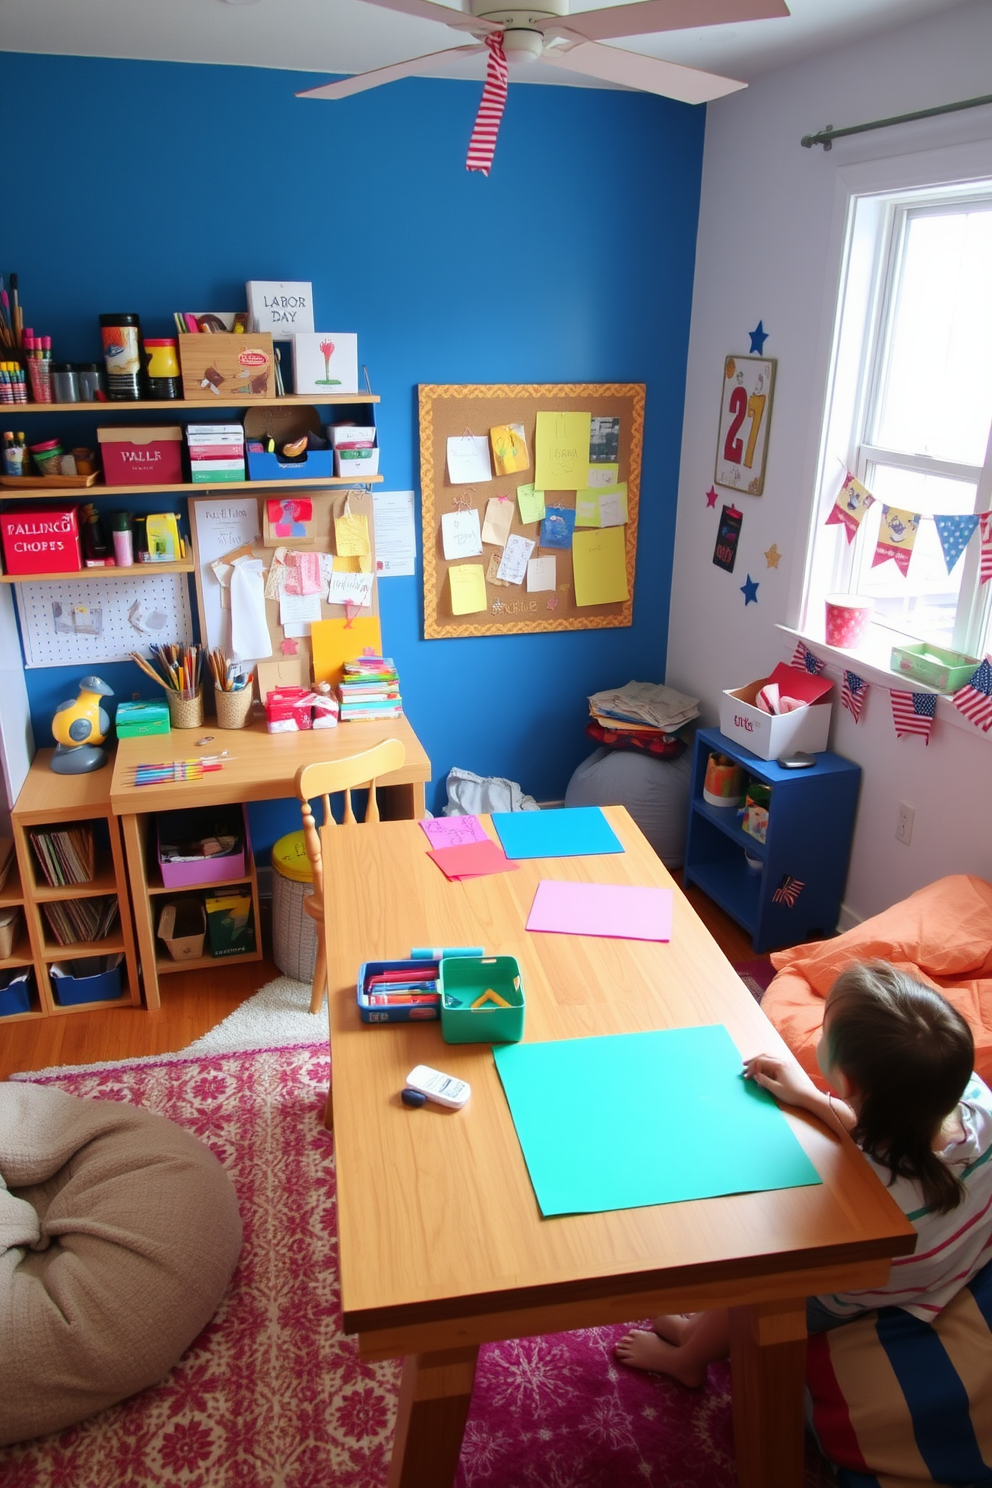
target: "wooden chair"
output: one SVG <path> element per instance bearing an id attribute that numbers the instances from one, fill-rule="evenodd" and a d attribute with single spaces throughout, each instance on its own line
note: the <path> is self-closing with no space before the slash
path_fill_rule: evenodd
<path id="1" fill-rule="evenodd" d="M 380 821 L 376 792 L 376 778 L 401 768 L 405 760 L 405 746 L 400 740 L 386 740 L 369 750 L 347 758 L 301 766 L 296 776 L 296 792 L 301 802 L 304 842 L 312 870 L 314 893 L 303 900 L 303 907 L 315 922 L 317 935 L 317 952 L 312 987 L 310 1013 L 319 1013 L 327 988 L 326 967 L 326 932 L 324 916 L 324 885 L 320 838 L 310 802 L 319 796 L 323 803 L 323 826 L 335 825 L 329 799 L 332 794 L 344 792 L 344 824 L 356 824 L 351 798 L 352 789 L 368 787 L 368 804 L 364 819 L 367 824 Z"/>

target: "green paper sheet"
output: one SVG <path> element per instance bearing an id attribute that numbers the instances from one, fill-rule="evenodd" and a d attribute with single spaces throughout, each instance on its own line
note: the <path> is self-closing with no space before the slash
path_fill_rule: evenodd
<path id="1" fill-rule="evenodd" d="M 742 1058 L 723 1025 L 497 1047 L 492 1051 L 542 1215 L 601 1212 L 724 1195 L 813 1185 L 822 1181 L 769 1093 L 741 1076 Z"/>

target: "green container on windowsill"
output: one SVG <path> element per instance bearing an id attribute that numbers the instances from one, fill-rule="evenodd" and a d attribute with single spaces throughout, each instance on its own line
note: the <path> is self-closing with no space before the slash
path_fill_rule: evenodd
<path id="1" fill-rule="evenodd" d="M 923 643 L 893 647 L 890 662 L 891 670 L 943 693 L 953 693 L 966 684 L 981 663 L 979 659 Z"/>

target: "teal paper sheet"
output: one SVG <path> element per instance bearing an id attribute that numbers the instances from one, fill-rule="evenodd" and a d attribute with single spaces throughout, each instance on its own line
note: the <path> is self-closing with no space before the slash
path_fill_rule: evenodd
<path id="1" fill-rule="evenodd" d="M 492 822 L 499 836 L 505 855 L 512 859 L 545 858 L 624 852 L 623 846 L 598 806 L 492 814 Z"/>
<path id="2" fill-rule="evenodd" d="M 769 1093 L 741 1075 L 742 1058 L 724 1026 L 711 1026 L 497 1047 L 493 1053 L 542 1216 L 615 1210 L 722 1195 L 814 1185 L 822 1181 Z"/>

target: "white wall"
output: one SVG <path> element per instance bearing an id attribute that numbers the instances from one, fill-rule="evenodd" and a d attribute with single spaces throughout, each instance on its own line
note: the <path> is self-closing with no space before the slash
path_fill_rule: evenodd
<path id="1" fill-rule="evenodd" d="M 709 106 L 684 423 L 667 673 L 668 683 L 702 698 L 705 722 L 716 723 L 720 689 L 744 684 L 791 656 L 793 644 L 774 624 L 797 624 L 839 269 L 844 212 L 851 179 L 872 175 L 872 162 L 889 161 L 896 176 L 921 151 L 963 151 L 992 160 L 992 106 L 852 137 L 825 150 L 801 148 L 801 136 L 987 94 L 992 53 L 992 4 L 979 0 L 880 37 L 765 76 L 745 91 Z M 867 917 L 943 874 L 968 871 L 992 880 L 992 738 L 937 717 L 929 748 L 919 738 L 895 739 L 887 689 L 874 687 L 858 726 L 835 700 L 831 747 L 863 765 L 864 778 L 843 922 Z M 735 497 L 744 517 L 735 571 L 731 576 L 711 564 L 719 512 L 732 495 L 722 490 L 714 510 L 704 498 L 713 480 L 723 360 L 728 353 L 749 353 L 749 332 L 761 319 L 768 333 L 763 354 L 778 360 L 764 495 Z M 914 836 L 909 848 L 894 839 L 898 802 L 915 807 Z M 748 575 L 759 582 L 758 602 L 745 607 L 741 587 Z M 774 542 L 783 556 L 778 568 L 768 568 L 764 553 Z"/>

